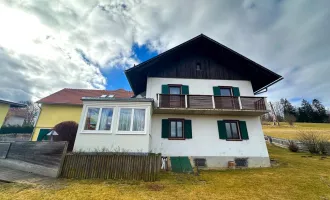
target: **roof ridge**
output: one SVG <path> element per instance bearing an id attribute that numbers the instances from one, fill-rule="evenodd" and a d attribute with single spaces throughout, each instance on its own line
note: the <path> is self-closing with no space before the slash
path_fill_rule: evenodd
<path id="1" fill-rule="evenodd" d="M 93 89 L 79 88 L 64 88 L 61 90 L 81 90 L 88 91 L 86 90 L 95 91 L 109 91 L 107 92 L 111 91 L 109 92 L 114 91 L 123 90 L 129 92 L 133 92 L 130 90 L 128 90 L 121 88 L 113 90 L 107 90 L 97 89 Z M 60 89 L 58 92 L 61 91 Z"/>

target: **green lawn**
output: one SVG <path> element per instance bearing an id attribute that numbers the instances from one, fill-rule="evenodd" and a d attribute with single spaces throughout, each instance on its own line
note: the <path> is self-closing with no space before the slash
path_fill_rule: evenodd
<path id="1" fill-rule="evenodd" d="M 317 132 L 330 138 L 330 123 L 295 123 L 293 127 L 290 126 L 286 123 L 281 123 L 280 126 L 276 126 L 266 125 L 263 126 L 263 131 L 265 135 L 267 135 L 280 138 L 289 139 L 297 139 L 300 131 L 304 131 L 308 130 L 312 131 Z"/>
<path id="2" fill-rule="evenodd" d="M 278 166 L 270 168 L 251 169 L 243 170 L 209 171 L 202 172 L 200 176 L 165 173 L 162 174 L 159 181 L 152 183 L 148 183 L 136 181 L 86 180 L 61 180 L 57 183 L 53 185 L 4 184 L 0 185 L 0 199 L 68 199 L 72 200 L 77 199 L 81 200 L 86 199 L 176 199 L 300 199 L 330 199 L 330 157 L 322 160 L 320 156 L 306 157 L 310 154 L 300 153 L 292 153 L 284 149 L 272 146 L 269 146 L 270 157 L 278 161 Z"/>

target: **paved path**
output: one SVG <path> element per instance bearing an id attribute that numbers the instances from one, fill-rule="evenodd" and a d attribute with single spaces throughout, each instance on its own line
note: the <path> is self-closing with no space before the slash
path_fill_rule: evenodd
<path id="1" fill-rule="evenodd" d="M 56 179 L 54 178 L 44 176 L 31 173 L 17 170 L 11 169 L 5 167 L 1 167 L 0 165 L 0 181 L 7 182 L 12 182 L 27 183 L 46 184 L 50 184 L 56 181 Z"/>

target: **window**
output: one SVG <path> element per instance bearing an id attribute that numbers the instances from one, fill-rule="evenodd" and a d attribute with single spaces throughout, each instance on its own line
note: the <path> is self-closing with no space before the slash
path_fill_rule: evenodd
<path id="1" fill-rule="evenodd" d="M 228 140 L 239 140 L 241 139 L 241 135 L 240 134 L 238 121 L 225 121 L 225 125 L 227 137 Z"/>
<path id="2" fill-rule="evenodd" d="M 220 95 L 223 96 L 233 96 L 232 93 L 232 88 L 230 87 L 220 87 Z"/>
<path id="3" fill-rule="evenodd" d="M 138 131 L 143 132 L 145 129 L 145 109 L 140 109 L 126 108 L 122 108 L 120 109 L 119 120 L 118 131 Z"/>
<path id="4" fill-rule="evenodd" d="M 84 130 L 96 130 L 96 127 L 98 119 L 99 112 L 100 108 L 88 108 L 87 115 L 86 117 Z"/>
<path id="5" fill-rule="evenodd" d="M 181 94 L 181 86 L 169 86 L 169 94 Z"/>
<path id="6" fill-rule="evenodd" d="M 182 119 L 170 119 L 169 121 L 170 127 L 170 131 L 169 138 L 179 139 L 183 139 L 184 137 L 183 125 L 184 120 Z"/>
<path id="7" fill-rule="evenodd" d="M 102 108 L 101 116 L 99 126 L 99 130 L 111 130 L 112 123 L 113 109 L 111 108 Z"/>
<path id="8" fill-rule="evenodd" d="M 88 108 L 85 121 L 84 130 L 89 130 L 96 131 L 100 130 L 101 131 L 110 131 L 112 126 L 113 108 Z"/>
<path id="9" fill-rule="evenodd" d="M 201 70 L 201 65 L 202 64 L 198 63 L 196 65 L 196 70 L 199 71 Z"/>

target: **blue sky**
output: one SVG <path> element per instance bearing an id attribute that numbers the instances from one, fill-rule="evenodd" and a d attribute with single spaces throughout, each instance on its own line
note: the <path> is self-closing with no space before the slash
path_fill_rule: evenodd
<path id="1" fill-rule="evenodd" d="M 273 71 L 283 76 L 284 80 L 269 88 L 268 92 L 264 94 L 271 101 L 277 101 L 281 98 L 288 98 L 298 105 L 302 98 L 310 100 L 317 98 L 330 108 L 330 83 L 329 79 L 330 69 L 330 29 L 328 25 L 330 16 L 330 1 L 290 0 L 283 1 L 275 0 L 241 0 L 229 1 L 210 0 L 206 1 L 192 0 L 187 4 L 185 0 L 170 0 L 162 1 L 142 0 L 138 1 L 122 0 L 118 1 L 104 0 L 74 1 L 59 0 L 55 1 L 44 1 L 34 0 L 14 1 L 5 0 L 0 2 L 0 74 L 6 75 L 0 79 L 0 98 L 16 101 L 29 100 L 35 101 L 64 88 L 109 89 L 130 89 L 124 74 L 124 70 L 178 45 L 202 33 Z"/>
<path id="2" fill-rule="evenodd" d="M 122 88 L 126 90 L 131 90 L 130 86 L 124 72 L 124 71 L 125 70 L 118 66 L 119 67 L 112 68 L 109 70 L 102 70 L 103 75 L 106 77 L 107 81 L 106 89 L 111 90 L 118 89 Z M 148 49 L 147 45 L 143 45 L 139 46 L 138 44 L 134 44 L 132 48 L 133 54 L 134 57 L 141 63 L 157 55 L 158 55 L 158 53 L 149 49 Z"/>

